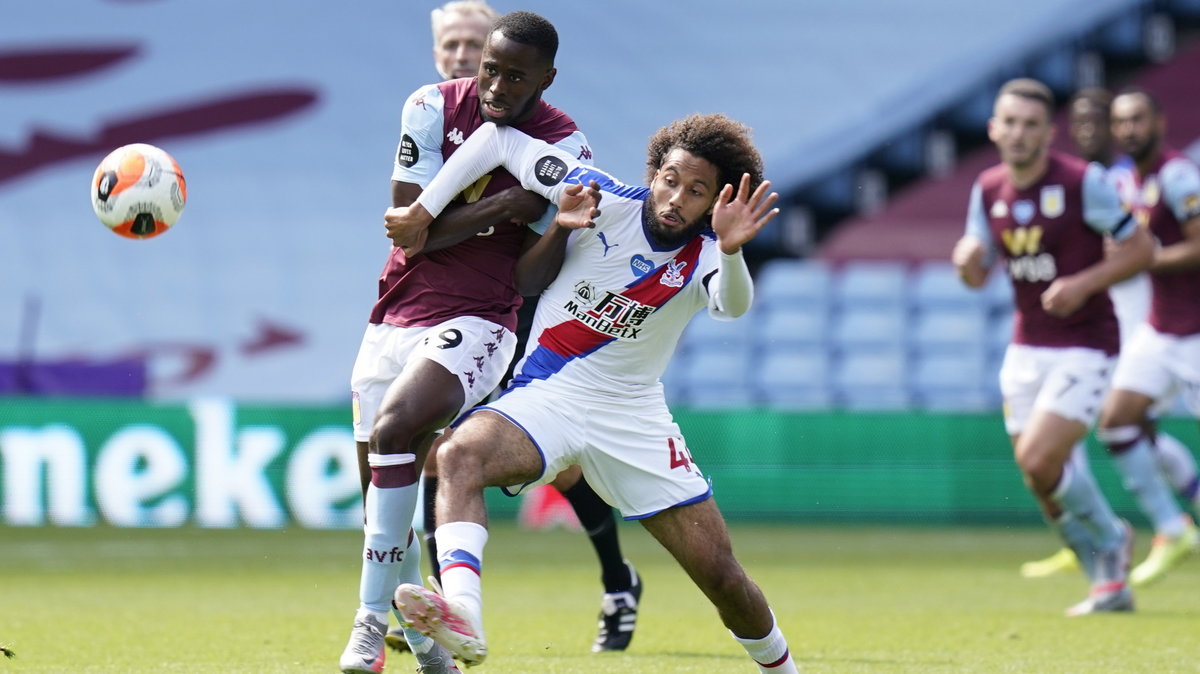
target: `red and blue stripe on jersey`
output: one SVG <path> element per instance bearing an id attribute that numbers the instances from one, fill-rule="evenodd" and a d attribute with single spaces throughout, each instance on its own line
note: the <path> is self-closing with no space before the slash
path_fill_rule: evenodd
<path id="1" fill-rule="evenodd" d="M 509 388 L 518 388 L 535 379 L 545 379 L 561 370 L 571 360 L 584 357 L 617 339 L 594 329 L 573 318 L 544 330 L 538 338 L 538 346 L 526 359 L 519 374 L 514 378 Z M 647 274 L 629 283 L 622 295 L 645 306 L 657 308 L 662 306 L 689 284 L 695 273 L 703 243 L 703 236 L 697 236 L 687 243 L 672 260 L 659 266 Z M 683 280 L 679 285 L 662 283 L 663 276 L 670 270 L 682 272 Z"/>

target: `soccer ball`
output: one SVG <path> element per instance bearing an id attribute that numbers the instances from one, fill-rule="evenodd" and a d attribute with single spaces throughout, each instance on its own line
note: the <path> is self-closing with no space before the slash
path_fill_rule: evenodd
<path id="1" fill-rule="evenodd" d="M 102 160 L 96 170 L 91 185 L 92 206 L 98 218 L 115 233 L 128 238 L 141 239 L 157 236 L 172 226 L 178 219 L 186 202 L 187 192 L 184 177 L 177 163 L 168 153 L 152 145 L 138 143 L 123 146 L 113 151 Z"/>

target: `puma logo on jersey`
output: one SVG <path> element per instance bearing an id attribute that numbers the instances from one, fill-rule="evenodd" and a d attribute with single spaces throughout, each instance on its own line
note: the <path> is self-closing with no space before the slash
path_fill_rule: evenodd
<path id="1" fill-rule="evenodd" d="M 456 145 L 460 145 L 464 142 L 465 138 L 463 133 L 456 127 L 450 131 L 447 135 L 448 140 Z"/>
<path id="2" fill-rule="evenodd" d="M 606 239 L 605 233 L 601 232 L 597 235 L 604 248 L 602 257 L 606 257 L 609 249 L 617 247 L 621 244 L 617 243 L 609 245 Z"/>

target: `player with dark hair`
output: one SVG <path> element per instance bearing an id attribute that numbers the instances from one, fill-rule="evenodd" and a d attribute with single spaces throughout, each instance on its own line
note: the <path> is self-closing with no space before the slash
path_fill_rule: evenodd
<path id="1" fill-rule="evenodd" d="M 393 249 L 379 281 L 379 294 L 352 373 L 354 431 L 363 471 L 365 522 L 360 601 L 350 638 L 339 664 L 344 672 L 378 672 L 383 668 L 387 619 L 393 592 L 400 582 L 420 582 L 420 548 L 412 529 L 421 465 L 438 431 L 497 387 L 514 354 L 517 305 L 521 303 L 514 276 L 517 258 L 538 236 L 527 224 L 537 222 L 546 211 L 547 200 L 522 188 L 509 173 L 499 170 L 482 177 L 441 214 L 420 255 Z M 477 78 L 452 80 L 420 88 L 406 101 L 392 187 L 393 205 L 411 204 L 442 164 L 484 122 L 511 125 L 554 144 L 571 156 L 592 156 L 585 139 L 569 116 L 542 101 L 541 94 L 554 82 L 558 34 L 548 20 L 529 12 L 515 12 L 499 17 L 487 37 Z M 424 673 L 457 671 L 443 648 L 414 631 L 405 633 Z M 623 575 L 627 590 L 634 582 L 632 569 L 619 558 L 619 547 L 613 584 Z M 611 521 L 611 508 L 600 513 Z"/>
<path id="2" fill-rule="evenodd" d="M 1116 516 L 1086 466 L 1080 468 L 1071 453 L 1096 421 L 1119 345 L 1118 324 L 1106 291 L 1109 286 L 1146 268 L 1153 248 L 1148 235 L 1122 206 L 1118 194 L 1100 166 L 1050 150 L 1053 133 L 1054 98 L 1048 87 L 1035 80 L 1022 78 L 1007 82 L 999 91 L 987 132 L 1000 153 L 1001 163 L 980 173 L 971 191 L 965 234 L 957 243 L 951 256 L 965 285 L 983 287 L 994 257 L 1004 256 L 1016 301 L 1013 341 L 1007 349 L 1000 375 L 1007 431 L 1011 439 L 1017 465 L 1052 529 L 1076 554 L 1092 583 L 1088 598 L 1068 609 L 1068 615 L 1133 610 L 1133 598 L 1126 581 L 1132 544 L 1132 528 Z M 1112 251 L 1105 255 L 1105 237 L 1112 239 Z"/>
<path id="3" fill-rule="evenodd" d="M 1198 534 L 1195 526 L 1171 498 L 1162 498 L 1160 481 L 1139 475 L 1145 463 L 1136 451 L 1112 453 L 1117 469 L 1155 530 L 1155 543 L 1148 558 L 1130 573 L 1130 582 L 1134 587 L 1156 580 L 1193 550 Z M 1072 97 L 1069 107 L 1069 132 L 1079 156 L 1107 167 L 1109 180 L 1116 184 L 1128 209 L 1135 210 L 1140 199 L 1132 158 L 1125 155 L 1117 156 L 1119 149 L 1114 141 L 1111 116 L 1113 95 L 1104 88 L 1084 88 Z M 1187 501 L 1194 502 L 1197 497 L 1197 465 L 1189 450 L 1179 439 L 1157 428 L 1158 411 L 1171 399 L 1167 397 L 1159 400 L 1145 415 L 1142 435 L 1150 439 L 1150 456 L 1166 484 Z M 1122 353 L 1133 342 L 1135 334 L 1149 317 L 1151 284 L 1148 271 L 1111 285 L 1108 291 L 1119 323 Z M 1021 574 L 1029 578 L 1039 578 L 1080 568 L 1074 552 L 1065 547 L 1049 557 L 1021 564 Z M 1089 469 L 1085 445 L 1081 443 L 1074 449 L 1073 460 L 1078 470 Z M 1101 428 L 1098 434 L 1103 439 L 1106 432 Z"/>
<path id="4" fill-rule="evenodd" d="M 1129 89 L 1117 94 L 1112 105 L 1112 125 L 1115 140 L 1132 162 L 1124 195 L 1138 221 L 1158 242 L 1149 270 L 1152 293 L 1149 319 L 1138 326 L 1122 352 L 1113 376 L 1113 390 L 1102 412 L 1098 434 L 1111 453 L 1124 483 L 1155 526 L 1156 536 L 1149 556 L 1130 573 L 1135 586 L 1156 581 L 1196 549 L 1200 535 L 1191 519 L 1181 511 L 1161 473 L 1155 446 L 1163 434 L 1154 433 L 1152 409 L 1181 390 L 1190 413 L 1200 419 L 1200 168 L 1182 153 L 1164 144 L 1166 120 L 1154 96 L 1142 89 Z M 1166 474 L 1193 507 L 1200 507 L 1200 492 L 1194 460 L 1186 450 Z"/>
<path id="5" fill-rule="evenodd" d="M 1110 126 L 1109 110 L 1113 96 L 1108 90 L 1098 87 L 1088 87 L 1080 90 L 1073 95 L 1068 105 L 1069 123 L 1069 134 L 1079 156 L 1089 162 L 1096 162 L 1108 168 L 1114 163 L 1114 149 Z"/>
<path id="6" fill-rule="evenodd" d="M 411 583 L 396 591 L 396 606 L 414 628 L 431 635 L 469 665 L 483 662 L 488 652 L 482 629 L 481 563 L 487 538 L 484 487 L 503 486 L 509 495 L 548 480 L 567 465 L 579 465 L 597 492 L 629 520 L 638 520 L 670 552 L 717 609 L 720 618 L 763 672 L 796 673 L 796 664 L 763 594 L 734 557 L 726 525 L 665 401 L 661 377 L 687 323 L 702 308 L 723 321 L 745 314 L 752 300 L 752 281 L 740 249 L 779 212 L 746 127 L 720 115 L 694 115 L 663 128 L 651 140 L 648 153 L 649 188 L 626 185 L 573 157 L 508 127 L 480 129 L 409 208 L 390 209 L 385 219 L 393 243 L 408 250 L 419 249 L 423 228 L 456 191 L 499 163 L 509 167 L 525 185 L 560 203 L 557 220 L 519 265 L 524 290 L 544 287 L 526 354 L 510 387 L 494 402 L 477 408 L 453 430 L 441 453 L 437 536 L 445 596 Z"/>

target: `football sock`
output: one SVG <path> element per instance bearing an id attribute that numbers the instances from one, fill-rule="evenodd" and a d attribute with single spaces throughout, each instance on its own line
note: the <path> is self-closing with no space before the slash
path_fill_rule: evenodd
<path id="1" fill-rule="evenodd" d="M 1070 451 L 1070 461 L 1075 469 L 1076 473 L 1086 473 L 1092 480 L 1096 480 L 1096 476 L 1092 475 L 1092 462 L 1088 461 L 1087 456 L 1087 442 L 1080 439 Z"/>
<path id="2" fill-rule="evenodd" d="M 790 653 L 786 640 L 775 621 L 772 613 L 773 623 L 771 631 L 764 637 L 757 639 L 747 639 L 739 637 L 731 632 L 735 640 L 743 646 L 746 651 L 758 666 L 760 672 L 776 674 L 793 674 L 798 672 L 797 666 Z"/>
<path id="3" fill-rule="evenodd" d="M 437 546 L 434 533 L 436 528 L 436 519 L 435 515 L 438 480 L 437 476 L 423 475 L 423 509 L 424 531 L 423 537 L 430 562 L 432 576 L 440 583 L 440 572 L 438 566 Z"/>
<path id="4" fill-rule="evenodd" d="M 371 482 L 368 486 L 365 509 L 363 563 L 360 582 L 360 600 L 363 607 L 373 611 L 386 613 L 390 610 L 394 591 L 398 585 L 402 561 L 412 546 L 414 537 L 411 526 L 416 504 L 417 478 L 414 456 L 410 454 L 370 454 L 368 460 L 372 473 Z"/>
<path id="5" fill-rule="evenodd" d="M 1174 539 L 1183 533 L 1182 513 L 1161 473 L 1153 455 L 1149 441 L 1138 426 L 1122 426 L 1113 428 L 1099 429 L 1096 436 L 1108 447 L 1124 486 L 1134 497 L 1143 513 L 1148 517 L 1157 533 Z"/>
<path id="6" fill-rule="evenodd" d="M 421 570 L 421 545 L 414 532 L 409 534 L 409 542 L 402 560 L 398 566 L 396 577 L 396 586 L 403 584 L 423 585 Z M 393 612 L 399 620 L 403 623 L 402 615 L 393 607 Z"/>
<path id="7" fill-rule="evenodd" d="M 1195 459 L 1186 445 L 1172 435 L 1159 431 L 1153 441 L 1153 453 L 1159 469 L 1173 490 L 1182 497 L 1190 501 L 1195 500 L 1200 489 L 1200 480 Z"/>
<path id="8" fill-rule="evenodd" d="M 1081 521 L 1074 517 L 1068 512 L 1063 512 L 1057 519 L 1049 520 L 1050 526 L 1060 538 L 1076 555 L 1089 577 L 1092 575 L 1093 559 L 1095 552 L 1095 541 L 1091 531 Z"/>
<path id="9" fill-rule="evenodd" d="M 583 477 L 574 485 L 562 493 L 569 502 L 593 545 L 601 566 L 602 582 L 606 592 L 618 592 L 630 589 L 633 579 L 628 567 L 624 561 L 619 542 L 617 524 L 613 509 L 597 495 Z"/>
<path id="10" fill-rule="evenodd" d="M 1101 492 L 1089 468 L 1069 459 L 1064 465 L 1059 482 L 1051 496 L 1066 512 L 1083 524 L 1091 534 L 1097 550 L 1109 550 L 1114 548 L 1124 540 L 1124 527 L 1113 511 Z"/>
<path id="11" fill-rule="evenodd" d="M 460 603 L 478 618 L 482 616 L 482 601 L 481 580 L 483 552 L 488 538 L 487 528 L 472 522 L 450 522 L 437 527 L 435 534 L 440 554 L 438 561 L 440 567 L 444 597 Z"/>

